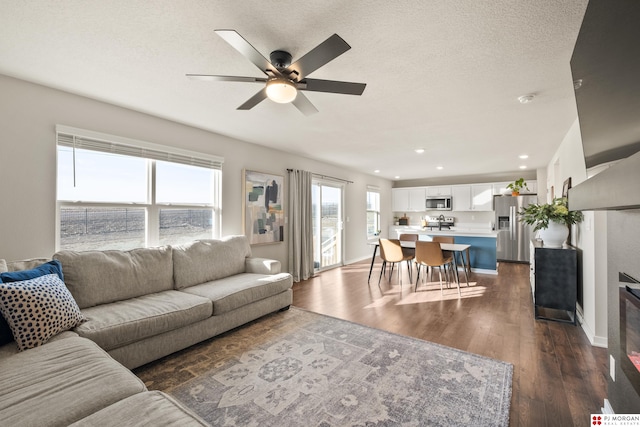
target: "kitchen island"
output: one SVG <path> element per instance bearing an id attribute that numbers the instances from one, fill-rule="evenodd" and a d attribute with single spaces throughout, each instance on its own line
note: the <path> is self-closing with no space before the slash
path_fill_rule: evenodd
<path id="1" fill-rule="evenodd" d="M 437 230 L 437 228 L 431 230 L 416 226 L 390 226 L 389 231 L 389 238 L 397 238 L 401 234 L 407 233 L 418 234 L 420 240 L 424 240 L 431 241 L 433 236 L 453 236 L 455 243 L 472 245 L 469 251 L 469 261 L 472 271 L 478 273 L 497 274 L 497 265 L 496 242 L 497 232 L 489 229 L 458 228 Z"/>

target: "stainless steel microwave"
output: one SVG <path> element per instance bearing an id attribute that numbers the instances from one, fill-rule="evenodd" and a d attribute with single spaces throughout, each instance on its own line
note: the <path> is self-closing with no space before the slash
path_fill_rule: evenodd
<path id="1" fill-rule="evenodd" d="M 428 196 L 426 199 L 426 210 L 452 210 L 452 200 L 451 196 Z"/>

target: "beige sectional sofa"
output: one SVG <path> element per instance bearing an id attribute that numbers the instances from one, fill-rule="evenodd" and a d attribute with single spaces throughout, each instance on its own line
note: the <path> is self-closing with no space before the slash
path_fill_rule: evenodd
<path id="1" fill-rule="evenodd" d="M 244 236 L 233 236 L 220 240 L 203 240 L 180 246 L 116 251 L 58 252 L 52 256 L 61 263 L 65 284 L 86 320 L 71 330 L 58 334 L 43 345 L 19 352 L 15 342 L 0 347 L 0 419 L 8 425 L 160 425 L 206 425 L 202 420 L 165 394 L 147 391 L 143 383 L 129 370 L 234 328 L 271 312 L 288 308 L 292 301 L 292 275 L 280 272 L 279 261 L 251 257 L 250 245 Z M 0 272 L 29 269 L 47 260 L 36 260 L 8 263 L 0 260 Z"/>

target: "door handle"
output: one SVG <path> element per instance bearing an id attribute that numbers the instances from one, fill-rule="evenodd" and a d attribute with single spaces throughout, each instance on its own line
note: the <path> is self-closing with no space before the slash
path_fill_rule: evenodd
<path id="1" fill-rule="evenodd" d="M 516 232 L 515 225 L 515 206 L 511 206 L 510 209 L 510 223 L 511 229 L 512 239 L 515 238 L 515 230 Z"/>

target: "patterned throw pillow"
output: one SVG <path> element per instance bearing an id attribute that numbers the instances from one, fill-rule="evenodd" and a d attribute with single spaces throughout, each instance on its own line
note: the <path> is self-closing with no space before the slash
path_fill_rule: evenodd
<path id="1" fill-rule="evenodd" d="M 0 283 L 0 311 L 8 323 L 20 351 L 39 346 L 45 343 L 53 336 L 63 331 L 73 328 L 86 320 L 72 296 L 60 278 L 55 274 L 50 274 L 35 278 L 22 281 L 6 283 Z"/>
<path id="2" fill-rule="evenodd" d="M 57 260 L 53 260 L 42 264 L 34 268 L 27 270 L 12 271 L 10 272 L 7 271 L 7 264 L 5 260 L 0 260 L 0 283 L 4 283 L 22 281 L 46 275 L 55 273 L 64 281 L 61 262 Z M 4 318 L 0 314 L 0 346 L 13 341 L 12 332 Z M 32 260 L 28 260 L 26 263 L 30 262 Z"/>

